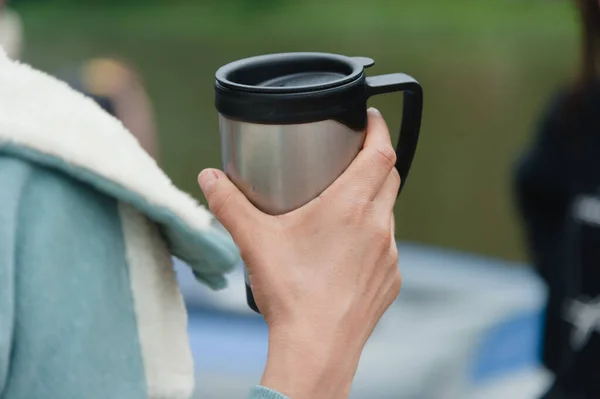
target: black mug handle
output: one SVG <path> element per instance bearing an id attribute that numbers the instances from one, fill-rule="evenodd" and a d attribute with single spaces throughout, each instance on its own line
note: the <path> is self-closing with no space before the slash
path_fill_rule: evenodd
<path id="1" fill-rule="evenodd" d="M 423 103 L 423 93 L 421 85 L 412 77 L 406 74 L 400 73 L 391 74 L 369 77 L 366 78 L 366 92 L 367 98 L 375 95 L 401 91 L 404 91 L 403 117 L 400 129 L 400 134 L 396 148 L 397 161 L 395 166 L 401 176 L 401 183 L 398 195 L 399 195 L 406 182 L 407 178 L 416 150 L 418 142 L 421 123 Z"/>

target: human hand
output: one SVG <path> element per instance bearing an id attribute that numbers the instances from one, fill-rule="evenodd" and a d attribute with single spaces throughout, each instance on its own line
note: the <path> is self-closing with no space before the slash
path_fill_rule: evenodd
<path id="1" fill-rule="evenodd" d="M 393 207 L 398 193 L 400 178 L 394 166 L 396 157 L 385 122 L 377 111 L 369 110 L 369 122 L 364 147 L 346 171 L 317 198 L 301 208 L 281 216 L 270 216 L 258 211 L 221 171 L 207 169 L 200 174 L 199 181 L 214 215 L 229 232 L 240 249 L 242 257 L 248 269 L 254 297 L 269 327 L 269 354 L 266 369 L 261 384 L 277 390 L 294 399 L 319 397 L 323 399 L 347 397 L 362 349 L 380 318 L 400 292 L 401 279 L 397 263 L 398 255 L 394 237 Z"/>

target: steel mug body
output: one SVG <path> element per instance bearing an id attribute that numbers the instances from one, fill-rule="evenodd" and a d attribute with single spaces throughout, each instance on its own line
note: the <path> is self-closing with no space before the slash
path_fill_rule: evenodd
<path id="1" fill-rule="evenodd" d="M 228 176 L 256 207 L 269 214 L 283 214 L 300 207 L 315 198 L 343 173 L 361 149 L 365 138 L 365 131 L 356 131 L 336 121 L 328 120 L 310 123 L 283 125 L 265 125 L 232 120 L 220 115 L 219 120 L 223 165 Z"/>

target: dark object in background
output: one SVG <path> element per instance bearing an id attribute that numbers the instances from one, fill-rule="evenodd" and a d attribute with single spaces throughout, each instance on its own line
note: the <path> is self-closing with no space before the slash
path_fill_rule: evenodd
<path id="1" fill-rule="evenodd" d="M 537 270 L 548 286 L 549 298 L 546 310 L 542 353 L 544 365 L 557 376 L 554 390 L 565 392 L 566 398 L 600 398 L 600 387 L 597 383 L 600 372 L 600 121 L 600 82 L 593 90 L 589 90 L 575 130 L 563 118 L 565 107 L 569 100 L 569 93 L 561 92 L 548 110 L 534 144 L 523 156 L 516 171 L 516 185 L 517 201 L 524 223 L 530 255 Z"/>
<path id="2" fill-rule="evenodd" d="M 416 151 L 420 129 L 423 101 L 422 88 L 414 78 L 402 73 L 366 77 L 364 70 L 374 64 L 373 59 L 322 53 L 285 53 L 252 57 L 234 62 L 220 68 L 216 73 L 215 102 L 218 111 L 224 170 L 233 182 L 256 207 L 268 214 L 283 214 L 301 207 L 318 196 L 344 172 L 361 150 L 365 139 L 367 123 L 367 100 L 374 95 L 402 91 L 404 95 L 404 108 L 399 140 L 396 149 L 397 160 L 395 165 L 402 179 L 400 190 L 404 186 Z M 250 287 L 249 279 L 246 273 L 246 288 L 248 304 L 253 310 L 258 311 Z"/>
<path id="3" fill-rule="evenodd" d="M 530 255 L 537 270 L 548 286 L 549 296 L 546 312 L 542 356 L 544 365 L 555 374 L 555 382 L 544 398 L 589 399 L 600 397 L 598 378 L 600 374 L 600 117 L 600 81 L 598 71 L 598 56 L 600 52 L 600 7 L 597 0 L 578 0 L 577 4 L 581 12 L 582 30 L 582 53 L 581 70 L 574 83 L 559 92 L 544 115 L 539 131 L 532 145 L 523 156 L 516 171 L 516 194 L 518 207 L 524 223 Z"/>
<path id="4" fill-rule="evenodd" d="M 93 93 L 90 88 L 85 86 L 85 85 L 81 78 L 79 69 L 75 69 L 74 71 L 65 78 L 63 78 L 72 88 L 78 91 L 94 100 L 104 110 L 111 115 L 116 117 L 115 111 L 115 107 L 112 100 L 109 96 L 97 94 Z"/>
<path id="5" fill-rule="evenodd" d="M 99 57 L 88 60 L 81 64 L 66 69 L 57 76 L 68 83 L 71 87 L 96 101 L 105 111 L 120 120 L 138 141 L 148 154 L 157 159 L 159 155 L 159 151 L 152 105 L 139 74 L 130 64 L 120 59 Z"/>

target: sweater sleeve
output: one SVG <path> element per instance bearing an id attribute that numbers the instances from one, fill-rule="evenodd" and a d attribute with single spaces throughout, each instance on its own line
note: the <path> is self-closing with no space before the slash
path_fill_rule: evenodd
<path id="1" fill-rule="evenodd" d="M 125 249 L 121 220 L 116 200 L 100 193 L 93 188 L 50 169 L 0 152 L 0 399 L 21 399 L 51 397 L 66 399 L 84 397 L 88 399 L 123 397 L 134 399 L 147 397 L 147 385 Z"/>
<path id="2" fill-rule="evenodd" d="M 259 385 L 252 390 L 248 399 L 289 399 L 289 398 L 277 392 L 265 387 Z"/>
<path id="3" fill-rule="evenodd" d="M 10 370 L 13 336 L 15 321 L 15 282 L 17 227 L 20 211 L 19 206 L 22 193 L 31 169 L 25 164 L 16 162 L 0 156 L 0 398 L 2 398 Z"/>

